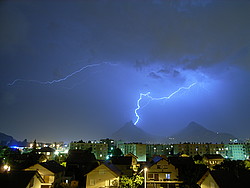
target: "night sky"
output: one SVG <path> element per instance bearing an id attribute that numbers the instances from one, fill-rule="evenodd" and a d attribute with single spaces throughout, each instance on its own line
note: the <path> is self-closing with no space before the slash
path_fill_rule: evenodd
<path id="1" fill-rule="evenodd" d="M 135 110 L 141 93 L 151 92 L 151 96 L 156 98 L 168 96 L 180 87 L 187 87 L 193 83 L 197 83 L 188 90 L 183 90 L 166 100 L 150 101 L 148 97 L 140 100 L 141 109 L 137 111 L 141 118 L 136 126 L 152 134 L 168 136 L 185 127 L 189 122 L 194 121 L 215 132 L 227 132 L 244 139 L 250 136 L 250 0 L 191 0 L 175 1 L 147 0 L 139 1 L 105 0 L 59 1 L 53 0 L 29 1 L 2 1 L 0 3 L 0 132 L 11 135 L 18 140 L 22 140 L 26 138 L 30 141 L 36 139 L 40 141 L 67 141 L 106 138 L 129 121 L 136 122 Z"/>

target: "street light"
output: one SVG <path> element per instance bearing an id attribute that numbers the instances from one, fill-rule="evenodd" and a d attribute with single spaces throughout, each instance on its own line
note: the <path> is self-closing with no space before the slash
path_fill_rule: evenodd
<path id="1" fill-rule="evenodd" d="M 4 171 L 7 171 L 5 172 L 10 171 L 10 166 L 8 165 L 4 165 L 3 167 Z"/>
<path id="2" fill-rule="evenodd" d="M 146 177 L 147 173 L 147 170 L 149 169 L 145 168 L 144 169 L 144 188 L 148 187 L 146 186 L 146 182 L 147 176 Z"/>

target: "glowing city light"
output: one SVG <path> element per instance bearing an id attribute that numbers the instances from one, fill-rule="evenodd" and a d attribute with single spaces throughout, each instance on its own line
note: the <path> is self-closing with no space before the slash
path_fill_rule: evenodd
<path id="1" fill-rule="evenodd" d="M 10 171 L 10 166 L 8 165 L 4 165 L 3 167 L 4 171 Z"/>
<path id="2" fill-rule="evenodd" d="M 150 100 L 147 104 L 151 101 L 154 100 L 165 100 L 169 99 L 176 94 L 182 90 L 188 90 L 196 84 L 197 83 L 194 83 L 192 84 L 187 87 L 181 87 L 177 90 L 172 93 L 168 96 L 161 97 L 159 98 L 155 98 L 151 96 L 150 97 L 150 92 L 144 93 L 140 93 L 140 96 L 138 100 L 137 101 L 137 107 L 134 111 L 136 118 L 137 118 L 135 122 L 134 123 L 135 126 L 139 121 L 140 119 L 140 117 L 138 113 L 138 109 L 139 111 L 142 107 L 140 105 L 141 100 L 145 97 L 149 98 Z"/>

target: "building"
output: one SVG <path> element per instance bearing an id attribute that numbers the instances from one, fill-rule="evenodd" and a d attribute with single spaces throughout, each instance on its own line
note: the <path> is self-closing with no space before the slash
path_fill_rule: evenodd
<path id="1" fill-rule="evenodd" d="M 131 157 L 132 159 L 132 163 L 131 161 L 132 168 L 135 173 L 137 173 L 140 166 L 140 165 L 137 161 L 138 157 L 131 153 L 128 154 L 124 156 L 127 157 Z"/>
<path id="2" fill-rule="evenodd" d="M 101 138 L 100 143 L 105 144 L 109 145 L 108 146 L 108 156 L 105 158 L 107 159 L 113 156 L 112 155 L 112 154 L 114 150 L 116 147 L 115 148 L 115 143 L 113 139 L 106 138 L 108 139 L 102 139 Z"/>
<path id="3" fill-rule="evenodd" d="M 249 144 L 239 143 L 229 143 L 231 144 L 226 144 L 225 147 L 226 151 L 226 155 L 225 158 L 228 158 L 232 160 L 244 160 L 249 159 Z"/>
<path id="4" fill-rule="evenodd" d="M 137 172 L 138 170 L 139 164 L 137 164 L 137 157 L 130 153 L 125 156 L 122 156 L 112 157 L 110 161 L 111 161 L 111 163 L 115 165 L 123 174 L 124 175 L 131 176 Z"/>
<path id="5" fill-rule="evenodd" d="M 12 166 L 12 170 L 20 170 L 25 169 L 35 164 L 45 162 L 47 161 L 47 157 L 43 154 L 39 154 L 32 152 L 31 153 L 27 153 L 18 155 L 12 155 L 8 158 L 16 165 Z"/>
<path id="6" fill-rule="evenodd" d="M 4 173 L 0 173 L 0 187 L 13 188 L 41 188 L 44 181 L 43 179 L 37 171 L 14 171 L 12 172 Z"/>
<path id="7" fill-rule="evenodd" d="M 178 179 L 179 174 L 178 169 L 165 158 L 158 156 L 156 156 L 149 162 L 144 166 L 143 170 L 144 172 L 142 173 L 146 173 L 146 179 L 147 187 L 150 188 L 170 187 L 172 188 L 179 187 L 183 182 Z"/>
<path id="8" fill-rule="evenodd" d="M 119 179 L 121 175 L 121 171 L 114 165 L 112 163 L 106 162 L 105 162 L 86 174 L 86 188 L 107 187 L 106 188 L 110 187 L 115 188 L 117 188 L 119 185 Z"/>
<path id="9" fill-rule="evenodd" d="M 152 156 L 160 155 L 164 155 L 166 156 L 173 155 L 173 145 L 165 144 L 147 144 L 146 147 L 146 153 L 147 159 L 154 157 Z"/>
<path id="10" fill-rule="evenodd" d="M 213 167 L 213 166 L 221 164 L 224 160 L 224 158 L 219 154 L 205 154 L 202 159 L 203 163 L 207 165 L 209 167 Z"/>
<path id="11" fill-rule="evenodd" d="M 106 159 L 108 155 L 108 145 L 107 143 L 103 143 L 95 141 L 91 141 L 87 142 L 80 141 L 78 142 L 71 142 L 70 145 L 70 149 L 73 150 L 87 150 L 91 148 L 91 152 L 95 155 L 96 159 L 101 160 L 106 160 Z"/>
<path id="12" fill-rule="evenodd" d="M 226 154 L 226 151 L 224 147 L 224 144 L 220 144 L 204 143 L 182 143 L 180 144 L 173 144 L 174 155 L 175 154 L 186 154 L 193 157 L 196 155 L 201 155 L 201 156 L 205 154 L 220 154 L 223 156 L 227 155 Z"/>
<path id="13" fill-rule="evenodd" d="M 41 154 L 45 155 L 48 160 L 53 160 L 54 159 L 54 155 L 55 151 L 53 148 L 48 147 L 44 147 L 40 149 L 36 149 L 35 151 L 37 154 Z"/>
<path id="14" fill-rule="evenodd" d="M 248 180 L 250 176 L 249 176 L 250 174 L 245 174 L 244 176 L 240 176 L 236 175 L 231 172 L 227 171 L 207 171 L 197 183 L 201 188 L 228 188 L 245 187 L 250 184 L 249 183 Z"/>
<path id="15" fill-rule="evenodd" d="M 139 162 L 145 162 L 146 160 L 146 144 L 138 143 L 122 143 L 124 144 L 119 144 L 118 147 L 122 151 L 124 155 L 126 155 L 130 153 L 131 153 L 137 157 L 138 157 L 137 160 Z"/>
<path id="16" fill-rule="evenodd" d="M 245 149 L 246 155 L 246 159 L 249 160 L 250 159 L 249 155 L 250 157 L 250 143 L 245 143 Z"/>
<path id="17" fill-rule="evenodd" d="M 95 155 L 89 150 L 69 150 L 69 154 L 66 160 L 66 169 L 65 178 L 67 181 L 67 183 L 72 185 L 72 180 L 75 184 L 79 183 L 80 187 L 81 186 L 85 184 L 85 177 L 84 175 L 88 173 L 99 165 L 99 163 L 96 159 Z"/>
<path id="18" fill-rule="evenodd" d="M 44 181 L 42 184 L 42 187 L 44 188 L 48 188 L 57 187 L 62 181 L 63 183 L 64 172 L 65 174 L 65 168 L 56 162 L 54 161 L 46 161 L 48 162 L 39 163 L 32 166 L 24 170 L 27 171 L 32 171 L 37 170 L 38 172 L 41 176 Z"/>

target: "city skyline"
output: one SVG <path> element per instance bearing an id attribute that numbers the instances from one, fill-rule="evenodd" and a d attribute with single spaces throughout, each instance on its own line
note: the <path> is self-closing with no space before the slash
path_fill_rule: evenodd
<path id="1" fill-rule="evenodd" d="M 250 56 L 250 27 L 249 23 L 250 2 L 242 0 L 238 1 L 163 1 L 159 0 L 137 1 L 66 1 L 29 1 L 2 1 L 0 8 L 0 23 L 3 27 L 0 31 L 0 116 L 1 132 L 12 136 L 18 140 L 22 139 L 48 141 L 74 140 L 100 138 L 108 137 L 114 132 L 130 121 L 137 122 L 137 117 L 135 111 L 140 115 L 140 121 L 135 125 L 153 135 L 169 136 L 187 126 L 190 122 L 194 121 L 215 132 L 228 132 L 239 138 L 249 138 L 250 126 L 249 114 L 250 110 L 249 64 Z M 137 111 L 140 94 L 150 93 L 150 97 L 140 100 L 141 107 Z M 186 88 L 195 83 L 191 88 L 182 90 L 165 100 L 152 100 L 166 98 L 181 88 Z"/>

